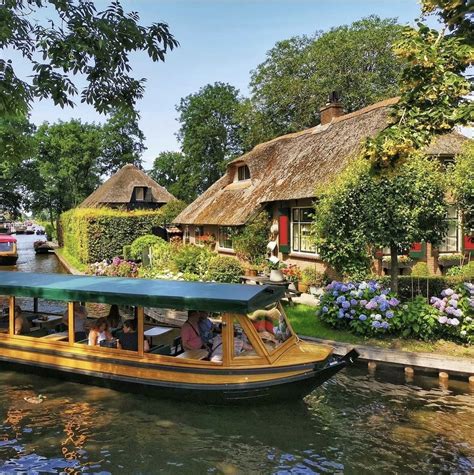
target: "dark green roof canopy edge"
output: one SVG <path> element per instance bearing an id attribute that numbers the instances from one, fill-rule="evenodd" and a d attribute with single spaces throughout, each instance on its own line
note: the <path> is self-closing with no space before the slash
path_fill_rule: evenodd
<path id="1" fill-rule="evenodd" d="M 231 312 L 245 314 L 264 307 L 280 300 L 284 295 L 284 288 L 269 286 L 176 281 L 113 277 L 81 276 L 62 274 L 53 274 L 10 272 L 2 271 L 0 275 L 0 295 L 22 297 L 35 297 L 53 300 L 95 302 L 111 304 L 178 309 L 183 310 L 191 309 L 218 312 Z"/>

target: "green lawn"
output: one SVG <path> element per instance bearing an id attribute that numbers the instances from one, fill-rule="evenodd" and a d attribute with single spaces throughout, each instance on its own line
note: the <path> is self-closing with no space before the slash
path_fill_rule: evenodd
<path id="1" fill-rule="evenodd" d="M 341 342 L 374 346 L 390 349 L 415 352 L 434 352 L 453 356 L 474 358 L 474 346 L 465 346 L 454 343 L 441 340 L 433 342 L 425 342 L 416 340 L 391 337 L 380 339 L 362 337 L 343 330 L 336 330 L 324 324 L 320 319 L 315 316 L 315 307 L 298 304 L 294 306 L 285 305 L 285 310 L 296 333 L 302 336 L 307 336 Z"/>

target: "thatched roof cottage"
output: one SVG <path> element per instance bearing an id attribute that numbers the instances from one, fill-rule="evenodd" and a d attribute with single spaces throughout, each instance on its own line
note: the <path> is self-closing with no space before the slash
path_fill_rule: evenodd
<path id="1" fill-rule="evenodd" d="M 90 208 L 107 207 L 117 209 L 131 210 L 136 209 L 156 209 L 162 206 L 168 202 L 176 199 L 174 196 L 156 182 L 144 172 L 132 164 L 128 164 L 123 167 L 98 188 L 79 205 L 79 208 Z"/>
<path id="2" fill-rule="evenodd" d="M 304 266 L 315 264 L 322 270 L 326 267 L 319 257 L 317 251 L 309 237 L 312 206 L 316 186 L 328 183 L 347 166 L 349 162 L 358 152 L 364 138 L 374 135 L 388 125 L 390 107 L 397 102 L 399 98 L 392 98 L 344 115 L 340 103 L 334 101 L 321 110 L 321 124 L 309 129 L 279 137 L 257 146 L 252 150 L 229 164 L 226 173 L 182 212 L 174 221 L 184 227 L 185 237 L 192 243 L 201 235 L 211 233 L 217 237 L 217 252 L 233 254 L 229 228 L 243 225 L 262 209 L 269 210 L 278 228 L 277 253 L 283 261 Z M 451 133 L 441 137 L 429 148 L 428 153 L 448 160 L 458 153 L 466 138 L 458 133 Z M 440 251 L 457 252 L 462 248 L 462 241 L 457 224 L 450 227 L 450 233 Z M 426 259 L 426 246 L 422 246 L 422 252 Z"/>

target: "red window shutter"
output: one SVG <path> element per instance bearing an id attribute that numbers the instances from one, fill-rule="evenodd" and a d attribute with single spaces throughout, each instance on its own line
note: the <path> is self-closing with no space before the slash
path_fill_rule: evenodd
<path id="1" fill-rule="evenodd" d="M 290 208 L 279 209 L 279 248 L 280 252 L 285 253 L 289 253 L 291 248 L 290 245 Z"/>
<path id="2" fill-rule="evenodd" d="M 469 252 L 474 252 L 474 237 L 471 235 L 464 235 L 463 241 L 463 245 L 464 251 Z"/>
<path id="3" fill-rule="evenodd" d="M 425 257 L 426 255 L 426 247 L 425 243 L 421 242 L 417 242 L 419 243 L 413 243 L 409 251 L 409 255 L 411 258 L 420 259 Z"/>

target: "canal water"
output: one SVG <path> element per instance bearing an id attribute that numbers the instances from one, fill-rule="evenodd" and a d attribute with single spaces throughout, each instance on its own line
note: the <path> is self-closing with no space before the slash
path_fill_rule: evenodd
<path id="1" fill-rule="evenodd" d="M 58 379 L 0 369 L 0 474 L 92 473 L 133 474 L 175 473 L 184 474 L 309 474 L 317 473 L 343 474 L 441 474 L 474 474 L 474 396 L 466 382 L 450 381 L 448 387 L 440 386 L 435 378 L 417 375 L 411 383 L 406 382 L 401 370 L 381 370 L 371 377 L 362 365 L 342 372 L 304 400 L 266 406 L 218 407 L 176 402 L 68 382 Z M 19 262 L 17 270 L 61 271 L 53 255 L 41 261 L 32 254 L 31 259 Z M 46 395 L 42 404 L 30 404 L 24 397 Z"/>

